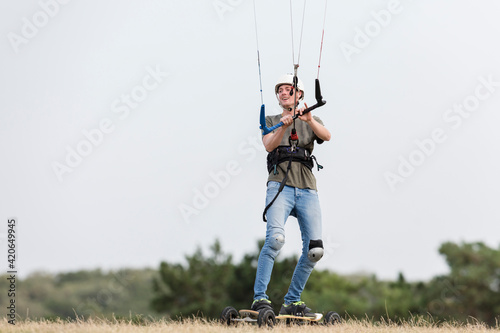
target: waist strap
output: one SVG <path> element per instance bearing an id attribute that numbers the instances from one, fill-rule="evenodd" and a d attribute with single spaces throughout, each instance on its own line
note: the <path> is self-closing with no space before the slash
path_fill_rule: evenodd
<path id="1" fill-rule="evenodd" d="M 294 151 L 291 151 L 290 146 L 279 146 L 267 155 L 267 165 L 268 173 L 274 172 L 274 174 L 277 174 L 277 166 L 281 163 L 287 161 L 298 162 L 306 166 L 311 170 L 314 166 L 314 162 L 315 158 L 307 149 L 300 147 L 296 147 Z M 318 164 L 318 170 L 323 167 Z"/>

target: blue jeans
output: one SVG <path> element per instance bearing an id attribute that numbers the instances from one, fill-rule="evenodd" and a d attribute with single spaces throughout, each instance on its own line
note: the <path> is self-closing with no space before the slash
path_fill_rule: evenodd
<path id="1" fill-rule="evenodd" d="M 317 191 L 309 189 L 302 189 L 286 186 L 271 207 L 267 210 L 267 227 L 265 243 L 259 256 L 255 283 L 254 286 L 254 300 L 263 299 L 270 299 L 266 294 L 267 287 L 269 283 L 275 259 L 285 242 L 285 233 L 284 226 L 289 215 L 296 217 L 301 231 L 302 239 L 302 253 L 294 271 L 288 291 L 284 298 L 285 304 L 300 301 L 301 294 L 314 267 L 316 264 L 308 259 L 309 241 L 321 239 L 322 228 L 321 221 L 321 214 Z M 273 199 L 278 190 L 280 183 L 272 181 L 267 185 L 266 205 Z"/>

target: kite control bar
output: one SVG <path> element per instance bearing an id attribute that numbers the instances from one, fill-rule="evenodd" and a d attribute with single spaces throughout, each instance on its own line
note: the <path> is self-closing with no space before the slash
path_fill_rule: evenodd
<path id="1" fill-rule="evenodd" d="M 324 101 L 321 93 L 320 84 L 318 78 L 315 81 L 315 92 L 316 104 L 312 106 L 305 109 L 302 113 L 302 115 L 307 113 L 313 110 L 326 104 L 326 101 Z M 260 114 L 260 129 L 263 130 L 263 135 L 265 135 L 284 125 L 285 123 L 281 122 L 269 128 L 266 126 L 265 113 L 265 106 L 266 105 L 262 104 Z M 292 119 L 296 120 L 295 119 L 299 117 L 299 114 L 295 114 Z"/>

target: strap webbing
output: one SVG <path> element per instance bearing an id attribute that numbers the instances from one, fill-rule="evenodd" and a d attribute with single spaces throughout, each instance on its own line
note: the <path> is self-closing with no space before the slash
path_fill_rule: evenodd
<path id="1" fill-rule="evenodd" d="M 292 161 L 292 156 L 290 156 L 290 159 L 287 168 L 284 178 L 280 184 L 280 186 L 277 193 L 271 202 L 266 206 L 264 211 L 263 214 L 263 221 L 267 223 L 266 214 L 268 210 L 273 204 L 279 195 L 282 191 L 286 183 L 288 176 L 289 170 L 291 169 Z"/>

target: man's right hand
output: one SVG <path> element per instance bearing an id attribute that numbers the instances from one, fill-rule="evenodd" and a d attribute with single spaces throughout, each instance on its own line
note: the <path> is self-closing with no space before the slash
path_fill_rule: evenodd
<path id="1" fill-rule="evenodd" d="M 291 125 L 293 122 L 293 117 L 291 115 L 288 115 L 284 116 L 279 120 L 284 123 L 284 126 L 282 127 L 287 127 Z"/>

